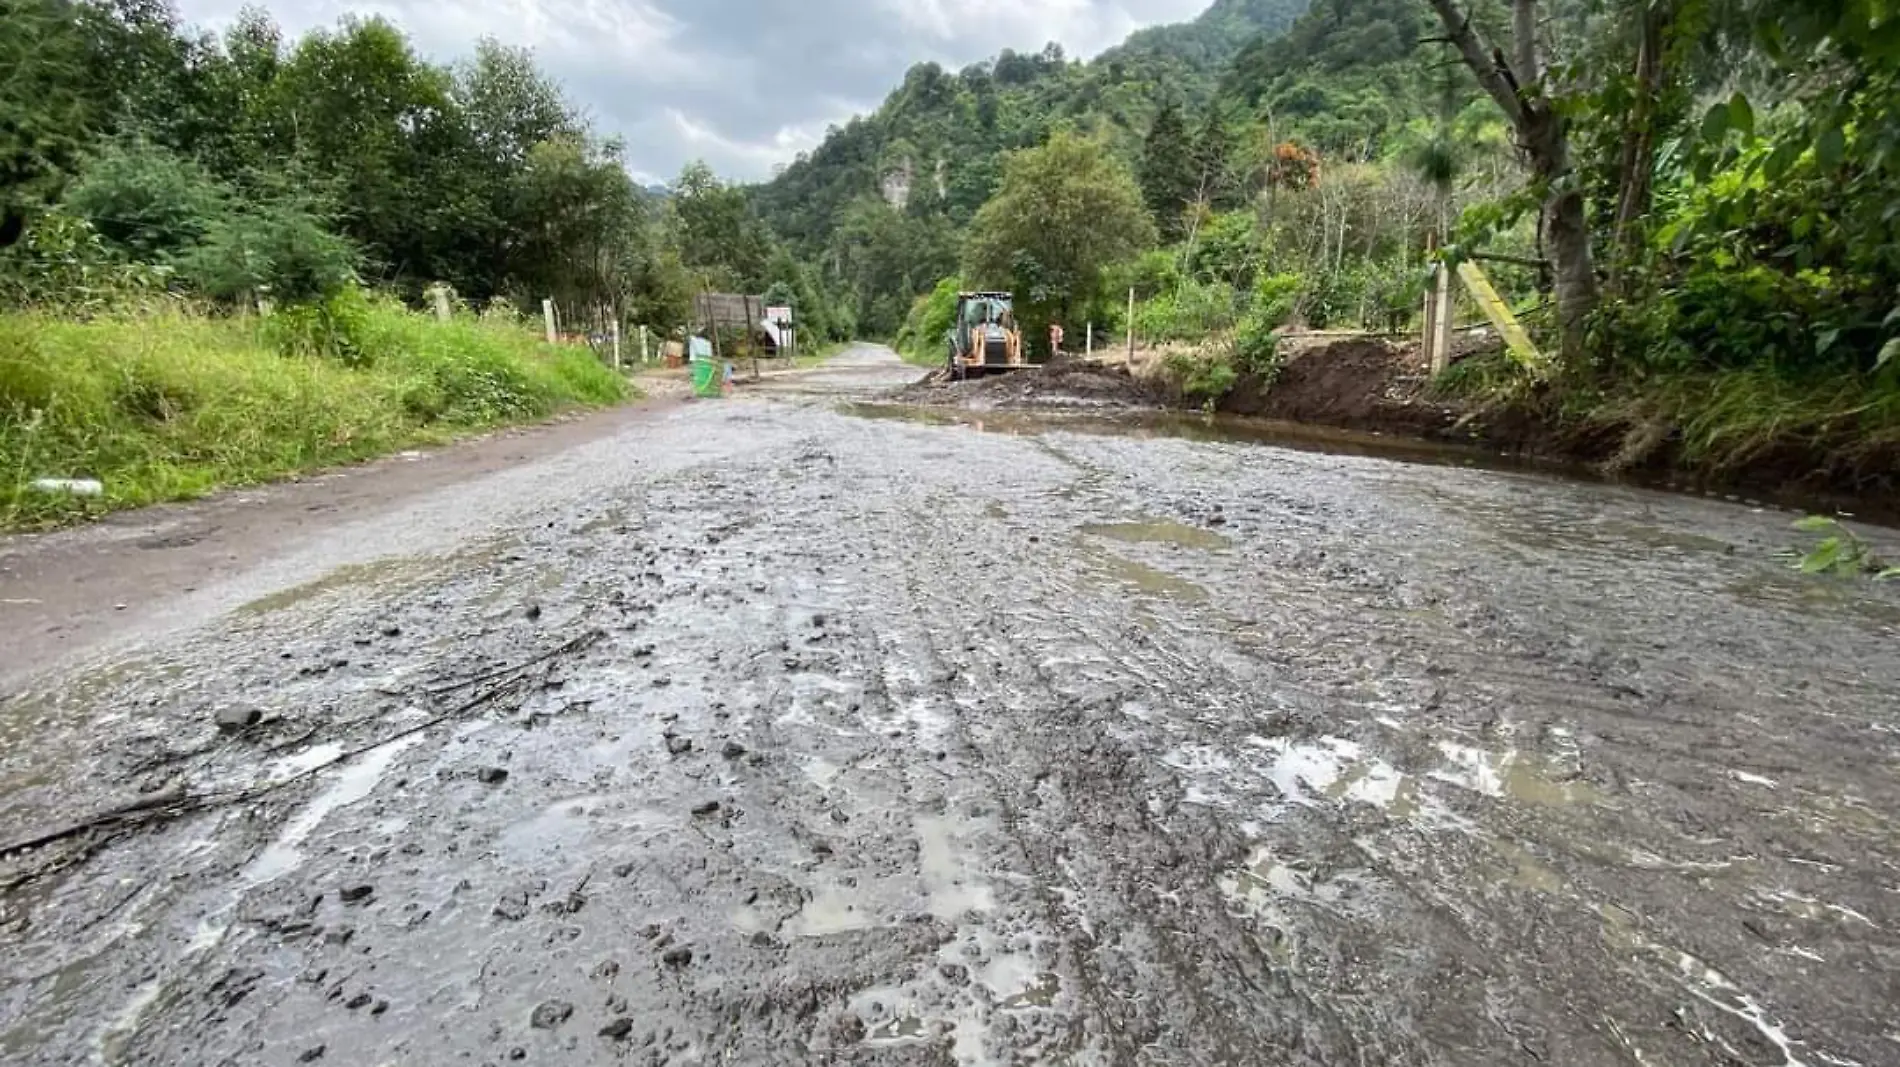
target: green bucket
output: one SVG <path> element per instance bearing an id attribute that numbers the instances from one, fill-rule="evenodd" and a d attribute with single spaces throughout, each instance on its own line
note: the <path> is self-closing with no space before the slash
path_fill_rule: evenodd
<path id="1" fill-rule="evenodd" d="M 721 396 L 723 384 L 720 379 L 719 366 L 714 360 L 693 360 L 692 368 L 693 391 L 696 396 L 703 398 L 715 398 Z"/>

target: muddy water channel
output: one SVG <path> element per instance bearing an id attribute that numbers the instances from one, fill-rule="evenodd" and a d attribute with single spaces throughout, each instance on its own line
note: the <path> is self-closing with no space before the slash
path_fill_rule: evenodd
<path id="1" fill-rule="evenodd" d="M 39 678 L 0 705 L 0 823 L 9 842 L 52 837 L 0 866 L 0 1060 L 10 1063 L 1690 1064 L 1900 1064 L 1900 589 L 1801 578 L 1774 554 L 1792 541 L 1789 514 L 1623 488 L 1240 443 L 856 418 L 816 390 L 691 408 L 550 466 L 486 528 L 428 555 L 361 561 L 114 657 Z M 145 806 L 78 833 L 71 824 L 142 797 Z M 370 522 L 335 536 L 370 547 L 389 531 Z"/>

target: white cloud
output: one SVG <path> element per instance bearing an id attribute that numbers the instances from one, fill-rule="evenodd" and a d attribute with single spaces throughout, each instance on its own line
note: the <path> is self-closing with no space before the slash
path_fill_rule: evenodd
<path id="1" fill-rule="evenodd" d="M 464 57 L 482 35 L 533 49 L 544 70 L 562 83 L 602 130 L 626 141 L 629 167 L 639 176 L 675 174 L 689 159 L 702 158 L 728 177 L 750 180 L 768 177 L 774 167 L 819 144 L 826 126 L 875 107 L 915 62 L 934 60 L 954 69 L 1008 48 L 1034 52 L 1053 39 L 1075 57 L 1091 56 L 1143 25 L 1193 18 L 1211 0 L 559 0 L 275 0 L 271 14 L 290 36 L 331 25 L 344 15 L 380 15 L 407 32 L 420 53 L 440 63 Z M 179 0 L 186 19 L 213 29 L 230 24 L 246 0 Z"/>

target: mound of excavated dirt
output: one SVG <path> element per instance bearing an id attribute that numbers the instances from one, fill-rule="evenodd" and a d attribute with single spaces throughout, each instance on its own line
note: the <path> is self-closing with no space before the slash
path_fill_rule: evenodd
<path id="1" fill-rule="evenodd" d="M 1292 357 L 1270 387 L 1258 376 L 1244 376 L 1219 406 L 1223 412 L 1289 421 L 1385 431 L 1431 433 L 1456 420 L 1457 412 L 1424 396 L 1425 370 L 1417 364 L 1416 353 L 1373 338 L 1349 338 L 1311 347 Z"/>
<path id="2" fill-rule="evenodd" d="M 1063 361 L 1033 369 L 961 381 L 943 380 L 939 374 L 899 390 L 895 398 L 907 403 L 983 408 L 1128 408 L 1157 407 L 1168 403 L 1165 389 L 1134 376 L 1126 367 L 1113 367 L 1079 361 Z"/>

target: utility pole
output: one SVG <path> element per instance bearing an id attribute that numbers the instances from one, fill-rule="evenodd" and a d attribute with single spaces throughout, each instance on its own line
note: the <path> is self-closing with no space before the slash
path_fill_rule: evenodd
<path id="1" fill-rule="evenodd" d="M 649 362 L 649 354 L 647 326 L 642 324 L 639 328 L 641 363 L 644 365 Z"/>

